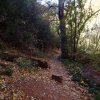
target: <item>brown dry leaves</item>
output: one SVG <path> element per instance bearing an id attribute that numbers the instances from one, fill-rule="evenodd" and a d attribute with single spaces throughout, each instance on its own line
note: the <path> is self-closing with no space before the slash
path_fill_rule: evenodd
<path id="1" fill-rule="evenodd" d="M 28 70 L 23 69 L 19 69 L 19 68 L 16 64 L 12 63 L 13 75 L 10 77 L 4 76 L 0 76 L 0 100 L 93 100 L 87 90 L 82 87 L 79 87 L 78 85 L 71 81 L 71 76 L 69 76 L 64 68 L 64 67 L 57 59 L 58 55 L 56 55 L 52 57 L 47 59 L 49 64 L 50 64 L 51 68 L 46 70 L 40 69 L 36 70 L 32 70 L 30 74 L 28 71 Z M 60 84 L 51 79 L 52 74 L 60 74 L 63 78 L 63 82 L 64 83 Z"/>

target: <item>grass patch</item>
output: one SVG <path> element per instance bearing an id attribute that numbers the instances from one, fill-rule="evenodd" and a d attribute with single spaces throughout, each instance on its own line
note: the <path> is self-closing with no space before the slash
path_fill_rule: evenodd
<path id="1" fill-rule="evenodd" d="M 30 59 L 25 58 L 21 57 L 20 57 L 16 59 L 16 62 L 18 66 L 22 69 L 22 68 L 25 69 L 27 69 L 31 74 L 32 71 L 37 69 L 37 66 L 38 62 L 37 61 L 33 61 Z"/>

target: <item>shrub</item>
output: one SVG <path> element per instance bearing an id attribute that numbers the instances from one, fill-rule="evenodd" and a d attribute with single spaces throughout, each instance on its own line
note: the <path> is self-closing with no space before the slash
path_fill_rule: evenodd
<path id="1" fill-rule="evenodd" d="M 99 85 L 98 87 L 95 82 L 91 80 L 89 80 L 83 77 L 81 73 L 82 69 L 82 64 L 80 64 L 80 63 L 69 60 L 64 60 L 62 61 L 66 67 L 66 69 L 70 72 L 68 73 L 72 76 L 72 80 L 78 83 L 78 84 L 88 88 L 89 92 L 97 95 L 96 97 L 95 95 L 96 100 L 100 100 L 97 98 L 100 98 L 100 96 L 98 94 L 100 91 Z"/>
<path id="2" fill-rule="evenodd" d="M 8 76 L 12 76 L 13 70 L 10 68 L 6 68 L 4 72 L 4 74 Z"/>
<path id="3" fill-rule="evenodd" d="M 3 66 L 0 66 L 0 74 L 3 75 L 12 76 L 13 71 L 12 68 L 11 68 L 8 66 L 4 68 Z"/>
<path id="4" fill-rule="evenodd" d="M 19 66 L 23 68 L 24 67 L 31 67 L 32 65 L 32 61 L 28 59 L 20 57 L 21 58 L 17 58 L 16 61 Z"/>
<path id="5" fill-rule="evenodd" d="M 36 38 L 42 40 L 45 47 L 46 47 L 52 44 L 53 44 L 52 39 L 52 34 L 49 27 L 49 20 L 43 17 L 42 13 L 41 15 L 41 9 L 40 10 L 38 6 L 42 6 L 41 8 L 44 8 L 42 5 L 37 3 L 36 0 L 6 0 L 4 1 L 0 0 L 0 23 L 1 23 L 5 24 L 3 26 L 5 27 L 0 27 L 0 30 L 4 29 L 3 33 L 1 34 L 0 35 L 4 40 L 9 42 L 10 43 L 14 46 L 19 47 L 24 47 L 26 49 L 31 46 L 35 45 L 33 36 L 36 35 Z M 49 42 L 49 45 L 48 44 Z"/>
<path id="6" fill-rule="evenodd" d="M 96 92 L 95 99 L 96 100 L 100 100 L 100 92 L 98 92 L 97 94 Z"/>
<path id="7" fill-rule="evenodd" d="M 24 68 L 28 69 L 32 68 L 30 69 L 35 68 L 36 68 L 38 63 L 37 61 L 33 61 L 30 59 L 25 58 L 21 57 L 19 58 L 18 59 L 17 57 L 16 62 L 20 68 Z"/>

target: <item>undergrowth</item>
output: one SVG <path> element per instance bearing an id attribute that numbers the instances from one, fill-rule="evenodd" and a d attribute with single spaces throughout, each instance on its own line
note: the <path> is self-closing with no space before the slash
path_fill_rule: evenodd
<path id="1" fill-rule="evenodd" d="M 5 68 L 2 66 L 0 66 L 0 71 L 1 73 L 0 74 L 3 75 L 12 76 L 13 72 L 12 68 L 9 67 L 9 66 Z"/>
<path id="2" fill-rule="evenodd" d="M 100 53 L 96 54 L 90 54 L 89 56 L 91 60 L 91 64 L 94 69 L 98 71 L 100 71 Z"/>
<path id="3" fill-rule="evenodd" d="M 21 57 L 20 57 L 16 59 L 16 62 L 20 69 L 27 69 L 31 74 L 32 71 L 37 69 L 37 66 L 38 62 L 37 61 L 33 61 L 30 59 L 25 58 Z"/>
<path id="4" fill-rule="evenodd" d="M 67 69 L 69 73 L 72 77 L 72 80 L 79 84 L 80 85 L 86 87 L 90 93 L 95 94 L 95 100 L 100 100 L 100 87 L 98 86 L 93 82 L 92 82 L 89 80 L 83 77 L 81 73 L 83 66 L 82 64 L 71 60 L 64 60 L 62 61 L 66 67 L 66 71 Z"/>

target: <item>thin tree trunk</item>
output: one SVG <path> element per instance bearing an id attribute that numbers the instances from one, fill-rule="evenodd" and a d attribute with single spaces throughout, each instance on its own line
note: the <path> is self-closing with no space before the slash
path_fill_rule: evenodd
<path id="1" fill-rule="evenodd" d="M 60 36 L 61 39 L 61 58 L 64 59 L 68 58 L 68 52 L 67 43 L 66 30 L 64 16 L 64 0 L 59 0 L 59 13 L 58 16 L 59 14 L 60 27 L 59 26 L 60 30 L 61 38 Z"/>
<path id="2" fill-rule="evenodd" d="M 77 45 L 76 41 L 77 37 L 77 23 L 76 10 L 76 4 L 75 0 L 74 1 L 74 7 L 75 19 L 75 28 L 74 33 L 75 31 L 74 36 L 74 40 L 73 53 L 73 60 L 75 60 L 75 56 L 77 51 Z"/>

